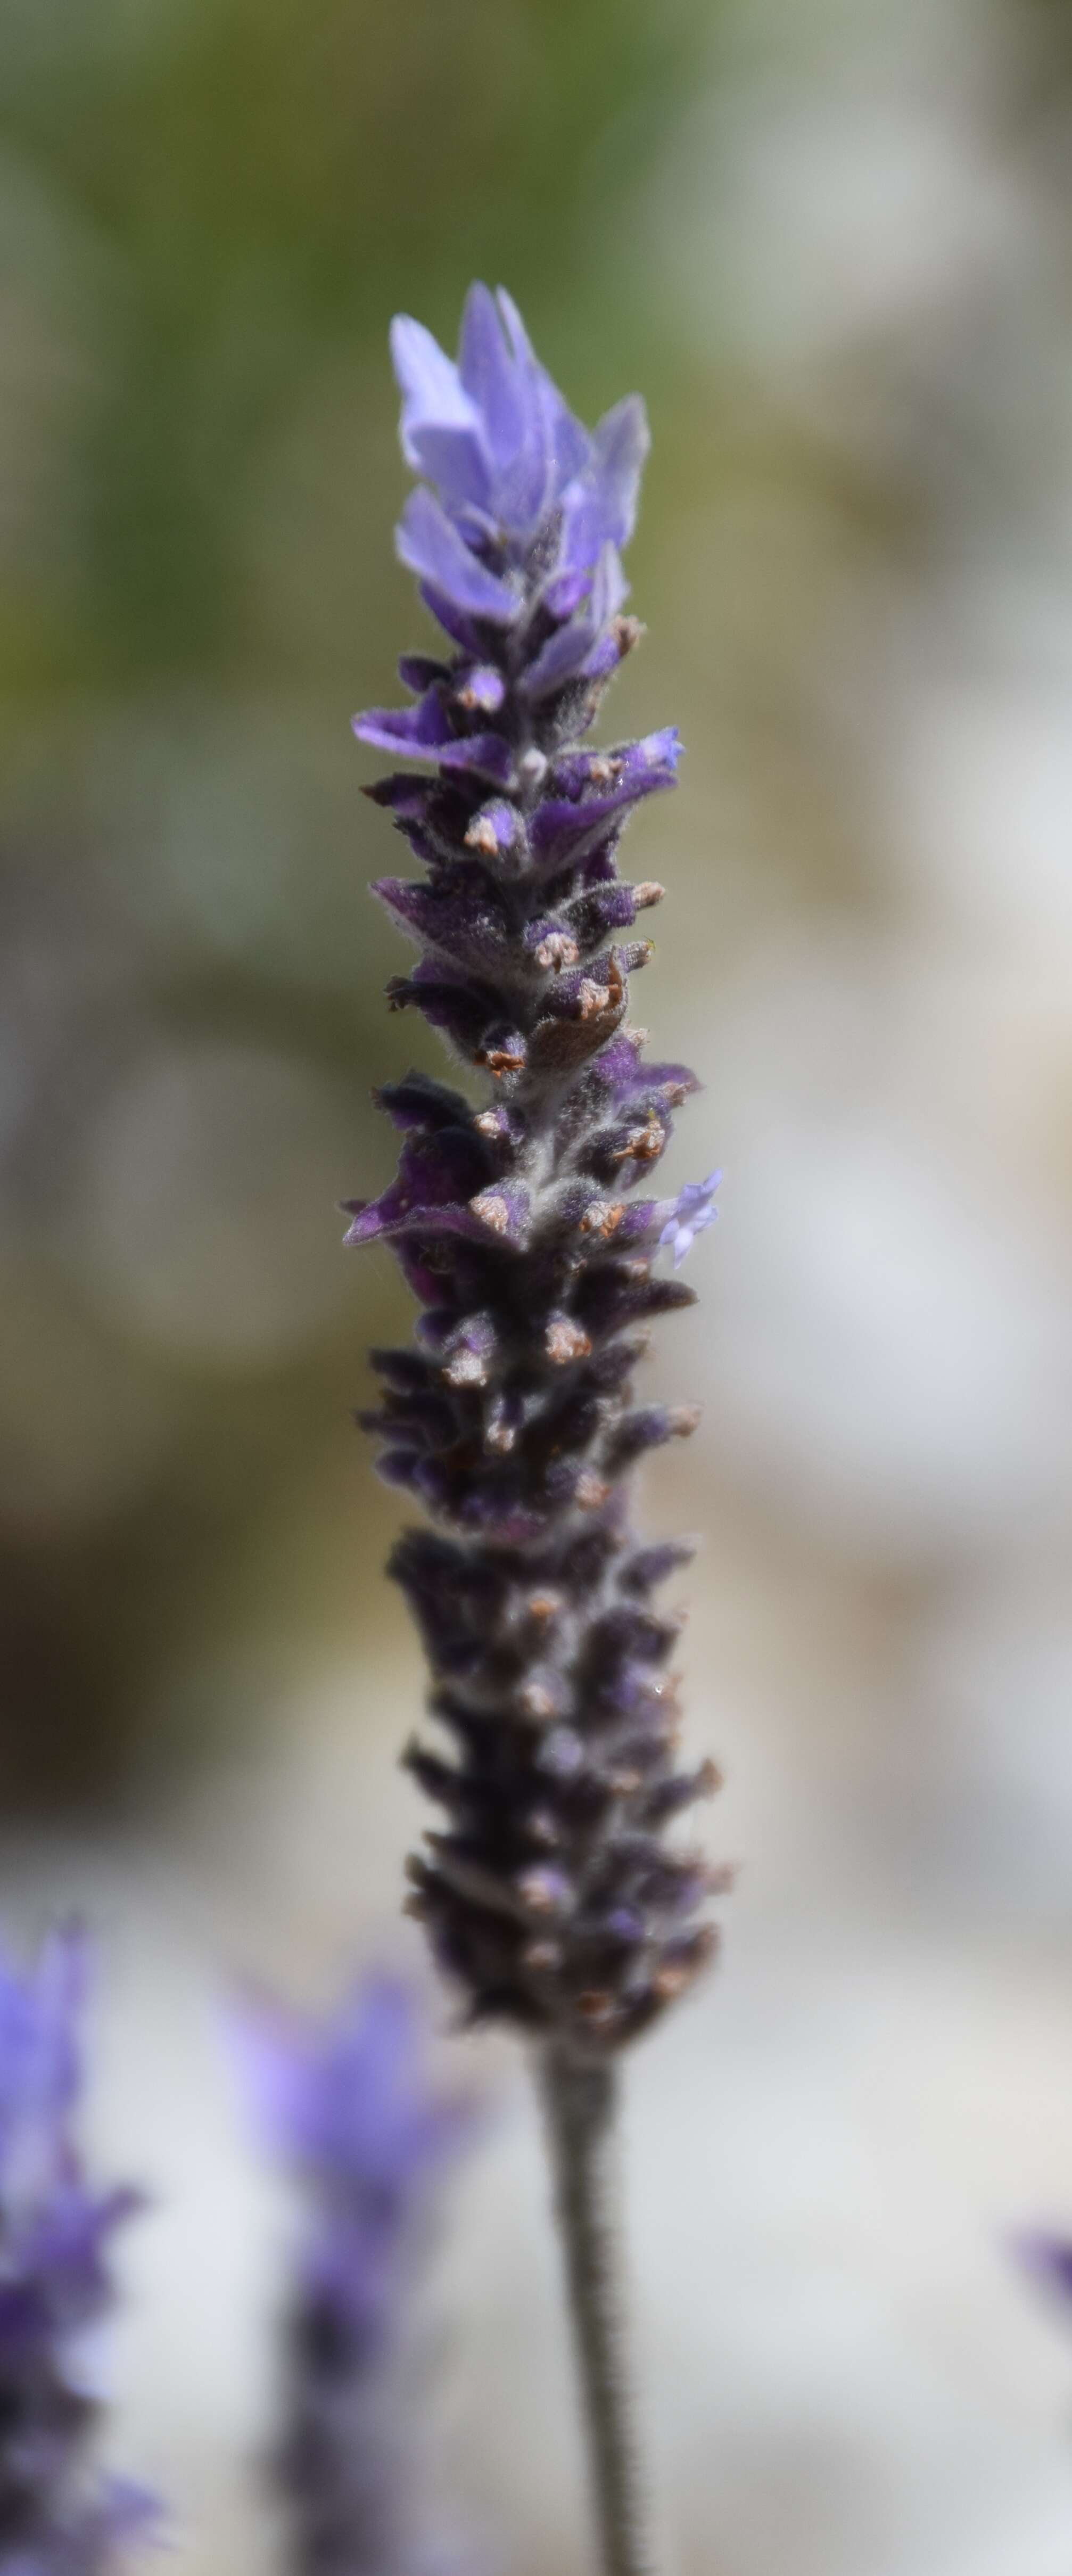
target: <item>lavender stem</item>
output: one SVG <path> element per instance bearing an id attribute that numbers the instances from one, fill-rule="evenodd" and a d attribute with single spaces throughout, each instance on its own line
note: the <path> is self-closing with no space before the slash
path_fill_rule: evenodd
<path id="1" fill-rule="evenodd" d="M 618 2094 L 617 2070 L 612 2064 L 586 2061 L 551 2045 L 542 2055 L 540 2073 L 554 2175 L 556 2213 L 562 2242 L 604 2576 L 652 2576 L 653 2559 L 646 2528 L 646 2504 L 636 2445 L 628 2375 L 619 2242 L 615 2218 L 614 2128 Z"/>

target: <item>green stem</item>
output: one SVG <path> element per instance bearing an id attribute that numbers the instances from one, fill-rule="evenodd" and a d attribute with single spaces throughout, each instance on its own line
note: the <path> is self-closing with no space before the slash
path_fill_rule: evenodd
<path id="1" fill-rule="evenodd" d="M 603 2576 L 652 2576 L 653 2561 L 645 2530 L 645 2502 L 632 2426 L 632 2404 L 628 2385 L 618 2243 L 613 2211 L 613 2141 L 618 2089 L 616 2069 L 609 2064 L 584 2061 L 549 2046 L 542 2060 L 541 2079 L 552 2156 L 556 2213 L 564 2249 L 568 2297 L 580 2381 Z"/>

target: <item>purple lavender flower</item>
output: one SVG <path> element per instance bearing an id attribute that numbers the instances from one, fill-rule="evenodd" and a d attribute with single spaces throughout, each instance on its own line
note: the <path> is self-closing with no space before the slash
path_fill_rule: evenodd
<path id="1" fill-rule="evenodd" d="M 413 2406 L 405 2391 L 406 2312 L 434 2198 L 448 2165 L 473 2125 L 469 2106 L 433 2091 L 422 2061 L 416 2013 L 407 1989 L 388 1977 L 371 1977 L 354 1986 L 335 2014 L 320 2024 L 266 2003 L 247 2006 L 235 2026 L 240 2069 L 261 2143 L 297 2179 L 309 2217 L 286 2321 L 287 2387 L 285 2429 L 272 2465 L 291 2520 L 290 2565 L 303 2576 L 428 2576 L 446 2564 L 445 2551 L 426 2534 L 413 2488 Z"/>
<path id="2" fill-rule="evenodd" d="M 716 1169 L 702 1183 L 686 1184 L 680 1192 L 672 1215 L 659 1236 L 660 1247 L 673 1245 L 675 1269 L 679 1268 L 697 1236 L 716 1221 L 718 1212 L 713 1203 L 722 1173 Z"/>
<path id="3" fill-rule="evenodd" d="M 156 2514 L 151 2498 L 129 2483 L 95 2478 L 87 2455 L 103 2409 L 91 2365 L 91 2338 L 114 2305 L 108 2262 L 112 2233 L 141 2203 L 135 2190 L 91 2191 L 84 2180 L 74 2127 L 83 2081 L 80 2034 L 87 1984 L 87 1948 L 79 1931 L 70 1928 L 46 1942 L 35 1965 L 23 1974 L 0 1954 L 0 2568 L 16 2576 L 102 2576 L 117 2563 L 122 2543 Z"/>
<path id="4" fill-rule="evenodd" d="M 419 577 L 434 615 L 448 605 L 447 631 L 464 644 L 457 621 L 484 620 L 505 629 L 532 614 L 532 549 L 540 544 L 539 589 L 556 622 L 543 654 L 530 659 L 525 683 L 532 696 L 585 669 L 604 627 L 626 596 L 618 550 L 631 536 L 648 435 L 643 405 L 635 396 L 616 406 L 589 437 L 538 363 L 512 298 L 476 283 L 467 297 L 457 366 L 419 322 L 399 316 L 392 327 L 392 353 L 403 396 L 401 435 L 405 459 L 439 491 L 417 490 L 406 506 L 397 536 L 401 558 Z"/>
<path id="5" fill-rule="evenodd" d="M 393 1008 L 417 1007 L 486 1090 L 481 1103 L 415 1072 L 378 1095 L 403 1135 L 398 1175 L 376 1202 L 351 1201 L 351 1244 L 389 1240 L 422 1310 L 414 1348 L 373 1353 L 384 1401 L 362 1420 L 384 1440 L 380 1472 L 417 1498 L 443 1528 L 407 1532 L 391 1560 L 422 1629 L 435 1683 L 431 1708 L 456 1741 L 455 1761 L 415 1744 L 406 1760 L 448 1819 L 412 1866 L 413 1908 L 427 1922 L 439 1960 L 467 1989 L 473 2016 L 501 2016 L 589 2060 L 642 2031 L 710 1955 L 713 1933 L 696 1915 L 715 1877 L 701 1857 L 667 1847 L 665 1825 L 716 1782 L 712 1765 L 675 1770 L 675 1685 L 665 1670 L 678 1625 L 652 1608 L 651 1594 L 690 1550 L 639 1544 L 629 1523 L 628 1475 L 644 1452 L 695 1428 L 694 1410 L 632 1402 L 632 1378 L 652 1317 L 693 1301 L 688 1287 L 652 1274 L 660 1243 L 681 1254 L 710 1218 L 715 1176 L 669 1200 L 632 1195 L 660 1159 L 695 1077 L 682 1063 L 645 1061 L 645 1032 L 627 1025 L 629 978 L 649 961 L 650 942 L 629 935 L 663 887 L 618 877 L 621 832 L 640 801 L 673 785 L 681 745 L 672 727 L 604 751 L 585 744 L 609 679 L 641 631 L 626 615 L 620 553 L 632 530 L 648 430 L 638 397 L 619 403 L 589 435 L 539 366 L 510 297 L 475 285 L 467 299 L 457 365 L 410 319 L 393 326 L 405 457 L 426 480 L 405 505 L 398 546 L 454 651 L 404 656 L 399 671 L 417 703 L 354 719 L 364 742 L 427 765 L 369 788 L 421 863 L 420 879 L 383 878 L 375 890 L 421 954 L 387 989 Z"/>

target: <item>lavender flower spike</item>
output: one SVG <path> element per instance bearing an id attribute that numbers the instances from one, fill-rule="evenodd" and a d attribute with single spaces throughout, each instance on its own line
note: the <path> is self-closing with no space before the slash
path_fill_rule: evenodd
<path id="1" fill-rule="evenodd" d="M 273 2469 L 291 2521 L 288 2563 L 297 2576 L 444 2576 L 448 2560 L 424 2531 L 414 2492 L 411 2407 L 407 2415 L 402 2384 L 408 2302 L 432 2204 L 448 2164 L 473 2124 L 470 2108 L 433 2092 L 423 2068 L 415 2009 L 407 1989 L 387 1977 L 370 1977 L 354 1987 L 333 2016 L 318 2024 L 264 2003 L 247 2006 L 234 2030 L 240 2070 L 261 2144 L 300 2183 L 308 2215 L 286 2322 L 287 2416 Z"/>
<path id="2" fill-rule="evenodd" d="M 83 2081 L 80 2034 L 88 1974 L 87 1948 L 79 1931 L 70 1928 L 46 1942 L 34 1966 L 22 1974 L 0 1954 L 0 2567 L 14 2576 L 106 2576 L 117 2564 L 125 2542 L 155 2517 L 155 2504 L 140 2487 L 95 2476 L 88 2454 L 103 2408 L 88 2365 L 88 2340 L 113 2307 L 107 2257 L 113 2232 L 141 2203 L 133 2189 L 92 2192 L 83 2176 L 75 2131 Z"/>
<path id="3" fill-rule="evenodd" d="M 403 1136 L 398 1177 L 376 1202 L 351 1202 L 350 1243 L 389 1240 L 421 1308 L 415 1348 L 374 1352 L 384 1399 L 363 1421 L 382 1439 L 381 1473 L 415 1497 L 441 1526 L 404 1535 L 391 1563 L 420 1624 L 433 1675 L 432 1711 L 455 1742 L 454 1761 L 415 1743 L 405 1759 L 447 1820 L 411 1865 L 413 1905 L 474 2018 L 507 2020 L 540 2042 L 609 2572 L 634 2576 L 642 2564 L 598 2184 L 613 2057 L 689 1985 L 713 1946 L 701 1909 L 716 1877 L 701 1854 L 667 1845 L 668 1823 L 716 1784 L 712 1765 L 677 1769 L 675 1687 L 666 1669 L 678 1628 L 651 1600 L 688 1548 L 640 1545 L 629 1520 L 630 1475 L 644 1452 L 696 1427 L 694 1410 L 633 1402 L 632 1381 L 652 1318 L 693 1301 L 689 1288 L 653 1272 L 661 1242 L 681 1253 L 710 1217 L 714 1179 L 671 1200 L 639 1195 L 696 1080 L 685 1065 L 645 1060 L 645 1032 L 628 1025 L 629 982 L 653 953 L 634 927 L 664 889 L 618 876 L 620 839 L 635 805 L 673 784 L 681 744 L 672 728 L 605 750 L 585 742 L 613 671 L 638 640 L 622 570 L 648 439 L 642 403 L 631 396 L 587 433 L 537 362 L 514 304 L 477 284 L 467 298 L 456 365 L 415 321 L 394 324 L 404 455 L 424 480 L 403 511 L 397 546 L 450 642 L 438 655 L 406 655 L 399 668 L 416 705 L 355 718 L 359 738 L 426 766 L 372 786 L 425 873 L 375 887 L 420 958 L 388 987 L 392 1006 L 418 1008 L 484 1090 L 481 1102 L 416 1072 L 379 1094 Z"/>
<path id="4" fill-rule="evenodd" d="M 383 879 L 376 890 L 422 956 L 389 990 L 394 1007 L 416 1006 L 488 1088 L 484 1107 L 417 1073 L 379 1095 L 404 1135 L 399 1175 L 377 1202 L 353 1204 L 352 1243 L 389 1239 L 423 1309 L 415 1350 L 372 1355 L 385 1387 L 382 1409 L 362 1418 L 385 1442 L 381 1468 L 443 1523 L 444 1535 L 409 1532 L 392 1560 L 424 1634 L 434 1676 L 433 1710 L 456 1740 L 454 1765 L 416 1745 L 406 1758 L 449 1821 L 413 1866 L 414 1904 L 477 2017 L 502 2017 L 590 2059 L 637 2035 L 689 1981 L 712 1945 L 696 1913 L 712 1878 L 702 1858 L 666 1847 L 665 1823 L 714 1784 L 713 1770 L 675 1771 L 674 1689 L 664 1670 L 678 1627 L 652 1609 L 650 1594 L 688 1551 L 637 1545 L 626 1508 L 629 1473 L 644 1451 L 694 1428 L 693 1413 L 630 1401 L 648 1320 L 691 1300 L 691 1291 L 652 1272 L 659 1244 L 673 1240 L 677 1260 L 710 1218 L 716 1175 L 669 1201 L 633 1195 L 658 1161 L 695 1078 L 683 1064 L 646 1062 L 643 1033 L 626 1025 L 629 979 L 649 961 L 650 943 L 627 935 L 663 888 L 618 877 L 618 844 L 634 804 L 673 783 L 679 745 L 672 731 L 604 752 L 583 746 L 612 671 L 639 631 L 619 610 L 625 587 L 617 551 L 631 533 L 647 434 L 640 400 L 619 404 L 589 436 L 539 367 L 511 299 L 475 285 L 466 304 L 457 366 L 415 321 L 394 324 L 405 456 L 431 481 L 406 505 L 399 545 L 458 650 L 446 660 L 408 655 L 402 667 L 418 706 L 356 718 L 358 735 L 436 766 L 371 788 L 424 866 L 423 881 Z"/>

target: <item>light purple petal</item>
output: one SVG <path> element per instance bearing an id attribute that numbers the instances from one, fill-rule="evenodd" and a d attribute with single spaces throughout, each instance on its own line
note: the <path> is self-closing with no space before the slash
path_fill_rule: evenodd
<path id="1" fill-rule="evenodd" d="M 486 505 L 490 488 L 478 413 L 462 386 L 457 369 L 425 327 L 408 316 L 397 316 L 391 326 L 391 352 L 403 398 L 400 435 L 406 462 L 438 484 L 451 502 Z"/>
<path id="2" fill-rule="evenodd" d="M 461 383 L 457 367 L 423 324 L 407 315 L 397 315 L 390 327 L 391 354 L 403 401 L 401 433 L 404 452 L 411 463 L 415 461 L 406 443 L 414 426 L 429 422 L 461 429 L 474 427 L 476 418 L 473 405 Z"/>
<path id="3" fill-rule="evenodd" d="M 454 685 L 454 694 L 457 701 L 469 709 L 496 714 L 503 704 L 507 691 L 507 684 L 501 671 L 492 664 L 478 664 L 466 672 L 457 676 Z"/>
<path id="4" fill-rule="evenodd" d="M 46 2188 L 64 2166 L 69 2151 L 69 2122 L 81 2084 L 82 2062 L 80 2025 L 87 1989 L 90 1955 L 85 1935 L 78 1925 L 58 1929 L 45 1941 L 36 1964 L 24 1971 L 0 1955 L 0 2167 L 5 2191 L 21 2200 Z"/>
<path id="5" fill-rule="evenodd" d="M 453 2150 L 473 2120 L 467 2103 L 433 2094 L 422 2067 L 414 2002 L 408 1988 L 391 1976 L 372 1976 L 358 1982 L 323 2023 L 287 2012 L 260 1997 L 244 2002 L 227 2017 L 230 2048 L 257 2133 L 272 2156 L 320 2177 L 339 2212 L 339 2193 L 354 2192 L 353 2213 L 374 2236 L 377 2212 L 368 2195 L 382 2185 L 405 2188 L 415 2175 Z"/>
<path id="6" fill-rule="evenodd" d="M 594 431 L 592 476 L 601 496 L 604 536 L 620 548 L 627 544 L 633 533 L 642 472 L 650 447 L 650 435 L 643 398 L 635 395 L 623 399 L 607 413 Z"/>
<path id="7" fill-rule="evenodd" d="M 352 728 L 357 737 L 374 748 L 415 757 L 440 752 L 441 747 L 452 740 L 450 725 L 439 698 L 433 690 L 425 696 L 417 707 L 405 709 L 369 709 L 352 718 Z"/>
<path id="8" fill-rule="evenodd" d="M 497 305 L 488 288 L 478 281 L 471 287 L 464 306 L 460 350 L 460 381 L 482 424 L 487 451 L 494 476 L 507 471 L 525 440 L 525 388 L 515 359 L 510 352 Z"/>
<path id="9" fill-rule="evenodd" d="M 567 681 L 583 673 L 608 622 L 618 613 L 627 591 L 616 547 L 607 543 L 600 554 L 587 598 L 571 617 L 547 641 L 523 677 L 525 692 L 535 700 L 565 685 Z"/>
<path id="10" fill-rule="evenodd" d="M 485 532 L 493 526 L 487 508 L 491 486 L 482 449 L 476 431 L 462 431 L 429 425 L 414 433 L 410 443 L 414 452 L 410 461 L 439 491 L 444 500 L 457 515 L 472 513 L 472 527 Z"/>
<path id="11" fill-rule="evenodd" d="M 516 305 L 505 289 L 498 289 L 498 303 L 511 351 L 522 411 L 522 436 L 511 459 L 501 461 L 496 478 L 496 505 L 502 522 L 519 537 L 534 529 L 548 513 L 567 481 L 579 471 L 589 452 L 588 436 L 574 419 L 546 371 L 539 365 Z"/>
<path id="12" fill-rule="evenodd" d="M 680 1267 L 696 1237 L 716 1221 L 718 1212 L 713 1203 L 722 1174 L 716 1168 L 703 1183 L 686 1184 L 670 1207 L 670 1213 L 659 1235 L 659 1247 L 672 1246 L 675 1270 Z"/>
<path id="13" fill-rule="evenodd" d="M 586 470 L 573 481 L 563 497 L 563 521 L 558 561 L 561 572 L 578 571 L 594 563 L 606 542 L 622 548 L 633 532 L 642 466 L 650 443 L 644 407 L 639 397 L 628 397 L 605 416 L 594 434 L 592 459 Z"/>
<path id="14" fill-rule="evenodd" d="M 562 491 L 570 480 L 582 472 L 591 458 L 592 444 L 586 430 L 569 409 L 554 382 L 537 359 L 516 303 L 504 287 L 497 289 L 499 306 L 508 332 L 527 377 L 530 393 L 540 412 L 543 446 L 550 462 L 554 497 Z"/>
<path id="15" fill-rule="evenodd" d="M 514 623 L 521 603 L 514 589 L 490 572 L 474 557 L 432 493 L 422 485 L 409 496 L 396 531 L 396 547 L 401 561 L 463 612 L 502 624 Z"/>
<path id="16" fill-rule="evenodd" d="M 542 596 L 547 612 L 558 619 L 565 619 L 572 615 L 590 589 L 593 569 L 590 564 L 578 569 L 557 572 L 545 586 Z"/>
<path id="17" fill-rule="evenodd" d="M 518 309 L 507 291 L 476 283 L 465 301 L 457 366 L 422 325 L 404 314 L 392 324 L 392 353 L 402 393 L 401 440 L 408 462 L 436 486 L 457 535 L 477 558 L 479 600 L 453 553 L 447 561 L 441 530 L 433 543 L 426 528 L 414 534 L 403 521 L 402 555 L 456 611 L 511 620 L 516 610 L 501 597 L 495 606 L 485 585 L 496 580 L 479 561 L 490 536 L 504 545 L 520 570 L 536 530 L 562 505 L 559 572 L 590 571 L 605 544 L 623 545 L 632 531 L 640 474 L 648 442 L 643 406 L 636 396 L 616 405 L 590 437 L 537 359 Z"/>
<path id="18" fill-rule="evenodd" d="M 258 1996 L 243 2001 L 225 2014 L 225 2034 L 228 2050 L 255 2128 L 272 2154 L 288 2159 L 300 2152 L 303 2143 L 311 2051 L 309 2029 L 299 2016 Z"/>

